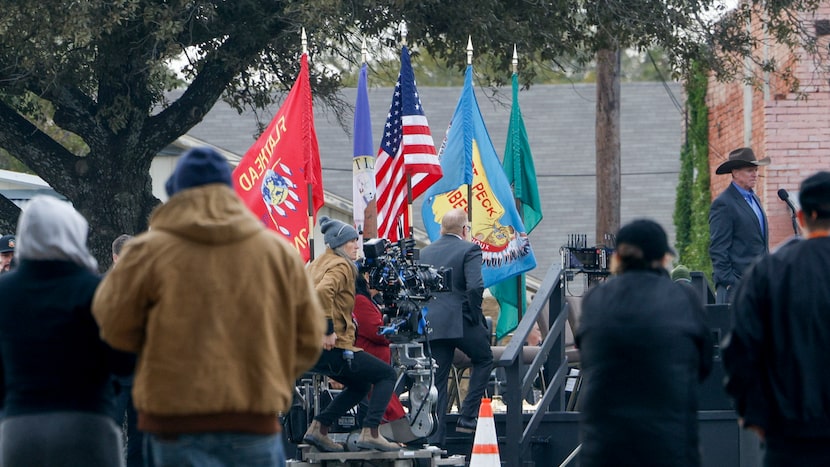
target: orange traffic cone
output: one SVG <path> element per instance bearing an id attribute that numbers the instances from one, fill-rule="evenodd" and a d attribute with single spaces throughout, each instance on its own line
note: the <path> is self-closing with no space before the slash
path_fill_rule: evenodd
<path id="1" fill-rule="evenodd" d="M 500 467 L 501 463 L 499 454 L 498 443 L 492 409 L 491 404 L 491 399 L 487 398 L 483 398 L 481 402 L 470 463 L 469 467 Z"/>

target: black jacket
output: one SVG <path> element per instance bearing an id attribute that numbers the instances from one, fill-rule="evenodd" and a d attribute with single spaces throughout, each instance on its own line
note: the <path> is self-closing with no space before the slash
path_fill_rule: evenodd
<path id="1" fill-rule="evenodd" d="M 90 312 L 91 302 L 100 277 L 75 263 L 64 261 L 37 261 L 23 260 L 16 269 L 0 277 L 0 355 L 3 372 L 4 411 L 6 416 L 21 415 L 54 411 L 83 411 L 113 416 L 112 385 L 109 378 L 111 371 L 120 374 L 130 374 L 135 360 L 132 355 L 113 350 L 100 339 L 98 327 Z"/>
<path id="2" fill-rule="evenodd" d="M 761 208 L 766 229 L 762 232 L 756 214 L 732 183 L 711 204 L 709 216 L 710 240 L 709 252 L 713 266 L 713 280 L 716 286 L 731 286 L 737 283 L 746 269 L 754 260 L 768 252 L 768 237 L 769 229 L 766 216 Z"/>
<path id="3" fill-rule="evenodd" d="M 723 351 L 724 365 L 728 376 L 726 389 L 735 399 L 736 409 L 746 423 L 764 428 L 767 438 L 830 438 L 830 287 L 828 280 L 828 266 L 830 262 L 830 238 L 825 237 L 791 243 L 759 261 L 749 269 L 738 287 L 734 304 L 735 324 Z"/>
<path id="4" fill-rule="evenodd" d="M 583 381 L 580 398 L 582 451 L 580 466 L 639 465 L 697 466 L 700 462 L 698 442 L 698 385 L 711 370 L 713 347 L 710 333 L 705 324 L 703 303 L 690 287 L 671 281 L 666 271 L 637 270 L 625 272 L 590 290 L 585 296 L 576 341 L 580 350 Z"/>

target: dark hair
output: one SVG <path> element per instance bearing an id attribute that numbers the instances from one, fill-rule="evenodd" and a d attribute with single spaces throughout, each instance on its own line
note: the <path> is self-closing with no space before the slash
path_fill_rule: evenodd
<path id="1" fill-rule="evenodd" d="M 805 179 L 800 186 L 799 203 L 805 214 L 805 222 L 812 228 L 826 228 L 830 222 L 830 172 L 820 171 Z"/>
<path id="2" fill-rule="evenodd" d="M 648 261 L 644 259 L 644 255 L 642 250 L 640 247 L 626 243 L 618 244 L 615 252 L 619 263 L 614 265 L 612 273 L 617 274 L 632 270 L 638 270 L 653 269 L 652 265 L 653 261 Z"/>
<path id="3" fill-rule="evenodd" d="M 128 234 L 122 234 L 115 239 L 112 243 L 112 254 L 116 255 L 120 255 L 124 245 L 127 241 L 133 238 L 133 236 Z"/>
<path id="4" fill-rule="evenodd" d="M 356 294 L 365 296 L 370 299 L 372 298 L 369 289 L 369 285 L 367 281 L 362 273 L 356 275 L 355 288 L 357 289 L 355 290 Z"/>

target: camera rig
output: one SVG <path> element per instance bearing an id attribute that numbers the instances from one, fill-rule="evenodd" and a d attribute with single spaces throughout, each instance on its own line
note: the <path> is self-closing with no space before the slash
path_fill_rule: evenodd
<path id="1" fill-rule="evenodd" d="M 391 340 L 393 366 L 398 374 L 396 390 L 407 384 L 409 388 L 409 412 L 404 419 L 380 426 L 384 436 L 403 442 L 407 442 L 430 436 L 437 427 L 436 407 L 437 391 L 434 385 L 434 362 L 429 352 L 424 353 L 424 342 L 429 347 L 429 327 L 426 319 L 428 312 L 426 304 L 436 293 L 451 291 L 451 269 L 433 267 L 419 262 L 419 252 L 413 239 L 402 239 L 395 245 L 384 238 L 365 240 L 363 249 L 364 259 L 360 267 L 361 272 L 367 272 L 369 287 L 379 291 L 386 325 L 377 331 Z"/>
<path id="2" fill-rule="evenodd" d="M 394 244 L 383 238 L 365 240 L 363 251 L 365 256 L 360 269 L 368 273 L 369 287 L 381 292 L 384 315 L 389 318 L 389 325 L 381 329 L 380 333 L 387 336 L 393 343 L 422 340 L 427 335 L 425 303 L 437 292 L 451 291 L 451 269 L 433 267 L 419 262 L 419 250 L 414 247 L 414 240 L 410 238 L 404 239 Z"/>

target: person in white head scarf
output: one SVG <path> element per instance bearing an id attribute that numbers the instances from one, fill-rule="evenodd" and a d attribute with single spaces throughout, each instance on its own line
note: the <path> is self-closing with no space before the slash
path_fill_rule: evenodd
<path id="1" fill-rule="evenodd" d="M 97 262 L 87 249 L 88 223 L 71 205 L 53 197 L 37 196 L 26 205 L 18 223 L 16 255 L 19 262 L 18 267 L 0 278 L 0 294 L 5 298 L 0 304 L 0 361 L 3 367 L 4 416 L 0 441 L 0 465 L 7 467 L 39 465 L 60 466 L 123 466 L 120 432 L 113 419 L 113 398 L 110 373 L 130 374 L 135 356 L 113 350 L 100 339 L 98 327 L 90 311 L 93 296 L 100 280 L 97 270 Z"/>

